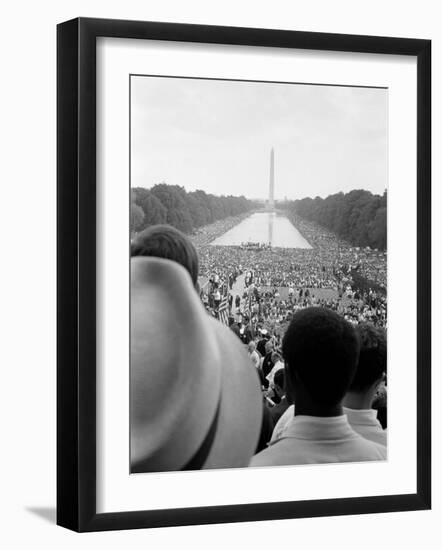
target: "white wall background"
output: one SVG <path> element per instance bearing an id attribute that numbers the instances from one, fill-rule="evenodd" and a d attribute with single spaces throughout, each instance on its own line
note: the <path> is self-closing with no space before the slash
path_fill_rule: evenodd
<path id="1" fill-rule="evenodd" d="M 0 541 L 4 548 L 42 547 L 47 548 L 95 548 L 97 544 L 112 548 L 175 548 L 273 547 L 326 548 L 352 547 L 358 550 L 378 548 L 439 548 L 442 538 L 441 461 L 442 457 L 441 402 L 441 290 L 436 281 L 441 275 L 441 217 L 441 175 L 442 20 L 438 0 L 358 2 L 354 0 L 274 1 L 225 0 L 217 3 L 200 0 L 165 0 L 158 2 L 84 0 L 57 2 L 28 2 L 8 3 L 2 9 L 0 106 L 1 150 L 0 232 L 2 265 L 0 270 L 1 354 L 0 418 L 2 450 L 0 456 Z M 55 24 L 77 16 L 83 16 L 291 29 L 298 30 L 428 38 L 433 40 L 433 209 L 434 216 L 433 273 L 433 328 L 434 347 L 433 364 L 434 511 L 394 514 L 299 520 L 78 535 L 55 526 L 55 138 Z"/>

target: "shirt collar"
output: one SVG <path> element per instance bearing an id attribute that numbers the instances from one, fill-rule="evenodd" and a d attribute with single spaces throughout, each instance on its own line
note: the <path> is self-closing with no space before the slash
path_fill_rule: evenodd
<path id="1" fill-rule="evenodd" d="M 356 436 L 347 419 L 346 413 L 342 415 L 333 417 L 321 417 L 302 415 L 294 416 L 283 433 L 282 438 L 293 438 L 309 440 L 333 440 L 346 438 Z"/>
<path id="2" fill-rule="evenodd" d="M 350 424 L 357 425 L 368 425 L 372 426 L 374 425 L 378 426 L 379 424 L 377 417 L 377 411 L 373 409 L 354 409 L 343 407 L 344 412 L 347 416 Z"/>

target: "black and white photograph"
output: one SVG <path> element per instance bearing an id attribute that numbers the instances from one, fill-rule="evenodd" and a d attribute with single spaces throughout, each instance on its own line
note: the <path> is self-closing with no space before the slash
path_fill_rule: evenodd
<path id="1" fill-rule="evenodd" d="M 373 515 L 377 530 L 380 514 L 431 509 L 432 418 L 431 337 L 431 40 L 406 32 L 402 37 L 366 31 L 359 35 L 331 26 L 328 32 L 273 28 L 265 20 L 260 27 L 137 20 L 86 18 L 65 20 L 57 30 L 57 524 L 77 532 L 272 521 L 305 518 L 310 531 L 313 517 Z"/>
<path id="2" fill-rule="evenodd" d="M 442 300 L 441 269 L 442 141 L 442 24 L 440 3 L 430 0 L 415 3 L 374 1 L 360 10 L 353 0 L 303 2 L 236 0 L 214 3 L 201 0 L 25 2 L 4 4 L 2 111 L 2 311 L 2 525 L 0 547 L 11 550 L 44 546 L 44 550 L 109 549 L 270 550 L 271 545 L 306 550 L 438 549 L 442 522 L 442 401 L 436 389 L 442 387 Z"/>
<path id="3" fill-rule="evenodd" d="M 315 465 L 388 461 L 387 308 L 388 89 L 384 87 L 344 86 L 314 83 L 252 81 L 131 74 L 129 79 L 130 207 L 130 396 L 130 473 Z"/>

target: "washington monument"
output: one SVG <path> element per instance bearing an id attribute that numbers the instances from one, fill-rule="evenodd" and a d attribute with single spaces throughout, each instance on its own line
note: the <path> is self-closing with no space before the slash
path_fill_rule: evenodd
<path id="1" fill-rule="evenodd" d="M 274 210 L 274 151 L 273 147 L 272 147 L 270 155 L 270 170 L 269 189 L 269 193 L 268 206 L 269 210 Z"/>

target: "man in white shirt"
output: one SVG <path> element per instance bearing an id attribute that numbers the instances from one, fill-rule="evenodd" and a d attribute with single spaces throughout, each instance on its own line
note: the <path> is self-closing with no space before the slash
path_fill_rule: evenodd
<path id="1" fill-rule="evenodd" d="M 385 330 L 368 323 L 362 323 L 357 328 L 361 347 L 357 370 L 349 389 L 343 401 L 344 411 L 352 428 L 364 438 L 387 446 L 387 431 L 383 429 L 377 418 L 377 412 L 371 407 L 379 387 L 384 381 L 386 376 L 387 360 L 387 343 Z"/>
<path id="2" fill-rule="evenodd" d="M 359 342 L 355 329 L 337 313 L 322 307 L 312 307 L 297 312 L 293 317 L 284 337 L 282 346 L 286 372 L 286 389 L 295 405 L 294 417 L 278 440 L 252 458 L 250 466 L 267 466 L 324 463 L 374 461 L 386 459 L 386 447 L 367 440 L 352 429 L 343 411 L 342 402 L 355 373 L 359 354 Z"/>
<path id="3" fill-rule="evenodd" d="M 271 445 L 277 440 L 281 438 L 287 427 L 291 422 L 294 417 L 294 409 L 295 411 L 294 405 L 290 405 L 275 424 L 270 442 Z"/>
<path id="4" fill-rule="evenodd" d="M 248 353 L 253 365 L 254 365 L 256 369 L 258 369 L 260 365 L 260 358 L 258 353 L 256 350 L 256 345 L 254 341 L 253 340 L 249 342 L 248 347 Z"/>
<path id="5" fill-rule="evenodd" d="M 277 352 L 273 352 L 272 355 L 271 359 L 274 365 L 272 369 L 268 375 L 267 374 L 266 378 L 269 383 L 269 387 L 272 388 L 273 386 L 274 381 L 274 377 L 277 371 L 283 369 L 284 369 L 284 364 L 281 360 L 280 356 Z"/>

